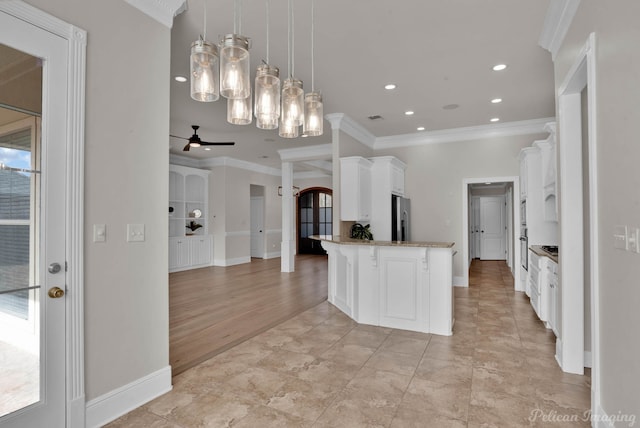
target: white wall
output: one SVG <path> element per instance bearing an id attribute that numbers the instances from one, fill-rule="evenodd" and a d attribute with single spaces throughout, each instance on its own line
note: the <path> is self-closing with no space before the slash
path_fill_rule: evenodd
<path id="1" fill-rule="evenodd" d="M 170 31 L 122 1 L 44 0 L 26 0 L 33 6 L 86 30 L 88 34 L 87 57 L 85 159 L 85 359 L 86 397 L 90 400 L 168 366 L 168 244 L 167 240 L 169 97 Z M 145 223 L 145 243 L 125 243 L 126 223 Z M 94 244 L 91 239 L 93 223 L 104 223 L 107 227 L 107 239 L 105 243 Z"/>
<path id="2" fill-rule="evenodd" d="M 640 255 L 614 249 L 613 232 L 615 224 L 640 227 L 640 171 L 637 167 L 640 150 L 638 135 L 640 87 L 636 82 L 640 72 L 640 54 L 638 50 L 640 31 L 637 18 L 640 14 L 640 3 L 635 0 L 618 0 L 614 2 L 582 1 L 564 42 L 555 59 L 555 71 L 556 87 L 560 86 L 591 31 L 596 33 L 596 109 L 598 176 L 597 190 L 599 214 L 597 222 L 600 231 L 598 248 L 600 276 L 600 319 L 599 323 L 601 362 L 601 405 L 608 415 L 626 414 L 640 416 L 640 402 L 638 398 L 638 386 L 640 382 L 640 345 L 637 328 L 640 323 L 640 288 L 638 284 L 640 276 Z"/>
<path id="3" fill-rule="evenodd" d="M 462 252 L 462 183 L 465 178 L 475 178 L 519 175 L 518 153 L 523 148 L 529 146 L 537 139 L 543 139 L 547 136 L 543 134 L 529 135 L 427 145 L 375 151 L 376 156 L 393 155 L 407 164 L 405 176 L 405 192 L 407 197 L 411 199 L 412 240 L 421 241 L 440 241 L 455 242 L 455 250 Z M 454 276 L 463 276 L 464 269 L 461 257 L 454 257 Z"/>

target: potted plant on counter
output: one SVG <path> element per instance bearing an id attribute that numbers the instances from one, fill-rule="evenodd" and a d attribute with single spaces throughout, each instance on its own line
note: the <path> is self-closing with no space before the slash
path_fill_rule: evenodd
<path id="1" fill-rule="evenodd" d="M 354 239 L 369 240 L 373 240 L 373 236 L 370 230 L 370 225 L 368 224 L 365 226 L 359 223 L 355 223 L 351 228 L 350 233 L 350 237 Z"/>

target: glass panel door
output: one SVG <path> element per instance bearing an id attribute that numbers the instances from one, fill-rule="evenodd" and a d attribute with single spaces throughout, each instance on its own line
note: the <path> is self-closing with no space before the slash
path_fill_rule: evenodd
<path id="1" fill-rule="evenodd" d="M 332 197 L 331 190 L 323 188 L 316 188 L 303 191 L 298 199 L 298 253 L 303 254 L 326 254 L 319 241 L 308 239 L 312 235 L 332 235 Z"/>
<path id="2" fill-rule="evenodd" d="M 0 128 L 0 359 L 8 375 L 0 376 L 0 417 L 40 401 L 40 343 L 39 302 L 40 296 L 38 266 L 38 206 L 40 177 L 36 133 L 36 119 L 31 116 Z"/>

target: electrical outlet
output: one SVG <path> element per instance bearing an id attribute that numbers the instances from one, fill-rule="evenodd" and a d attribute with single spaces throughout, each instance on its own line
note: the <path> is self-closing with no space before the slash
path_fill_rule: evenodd
<path id="1" fill-rule="evenodd" d="M 141 242 L 145 241 L 145 229 L 144 224 L 127 224 L 127 242 Z"/>
<path id="2" fill-rule="evenodd" d="M 616 225 L 614 228 L 614 248 L 621 249 L 626 251 L 628 248 L 627 243 L 628 245 L 627 236 L 627 225 Z"/>

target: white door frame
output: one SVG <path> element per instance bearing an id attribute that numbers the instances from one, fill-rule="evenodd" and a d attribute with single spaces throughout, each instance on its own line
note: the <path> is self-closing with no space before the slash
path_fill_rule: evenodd
<path id="1" fill-rule="evenodd" d="M 469 219 L 468 188 L 470 184 L 484 183 L 489 182 L 504 182 L 513 184 L 513 198 L 520 194 L 520 185 L 518 176 L 506 176 L 504 177 L 464 178 L 462 184 L 462 207 L 463 211 L 462 218 L 462 253 L 463 277 L 456 285 L 467 287 L 469 286 L 469 261 L 468 257 L 469 239 Z M 514 260 L 520 260 L 520 248 L 515 243 L 516 236 L 520 235 L 514 231 L 513 235 L 514 243 Z M 512 271 L 514 278 L 514 286 L 520 283 L 520 276 L 519 263 Z M 520 204 L 514 202 L 514 219 L 520 219 Z M 511 226 L 515 229 L 518 226 L 515 224 Z"/>
<path id="2" fill-rule="evenodd" d="M 559 156 L 559 212 L 560 216 L 559 275 L 561 290 L 561 338 L 557 340 L 556 357 L 563 370 L 567 372 L 582 374 L 584 367 L 584 320 L 583 307 L 584 295 L 583 260 L 582 149 L 581 91 L 587 86 L 589 176 L 590 250 L 592 369 L 592 411 L 596 416 L 600 407 L 600 354 L 599 315 L 599 241 L 597 144 L 596 99 L 597 95 L 595 57 L 596 41 L 595 34 L 591 33 L 577 57 L 576 61 L 568 72 L 558 90 Z"/>
<path id="3" fill-rule="evenodd" d="M 68 44 L 67 69 L 67 77 L 68 91 L 66 100 L 56 101 L 57 107 L 66 110 L 67 146 L 66 208 L 65 245 L 67 249 L 66 320 L 65 334 L 66 338 L 66 428 L 85 427 L 84 362 L 84 338 L 83 247 L 84 167 L 84 116 L 86 56 L 86 32 L 81 29 L 56 18 L 22 1 L 21 0 L 0 1 L 0 11 L 8 14 L 51 33 L 51 37 L 60 37 Z M 43 105 L 47 102 L 43 91 Z M 55 84 L 55 82 L 46 82 L 43 84 Z"/>

